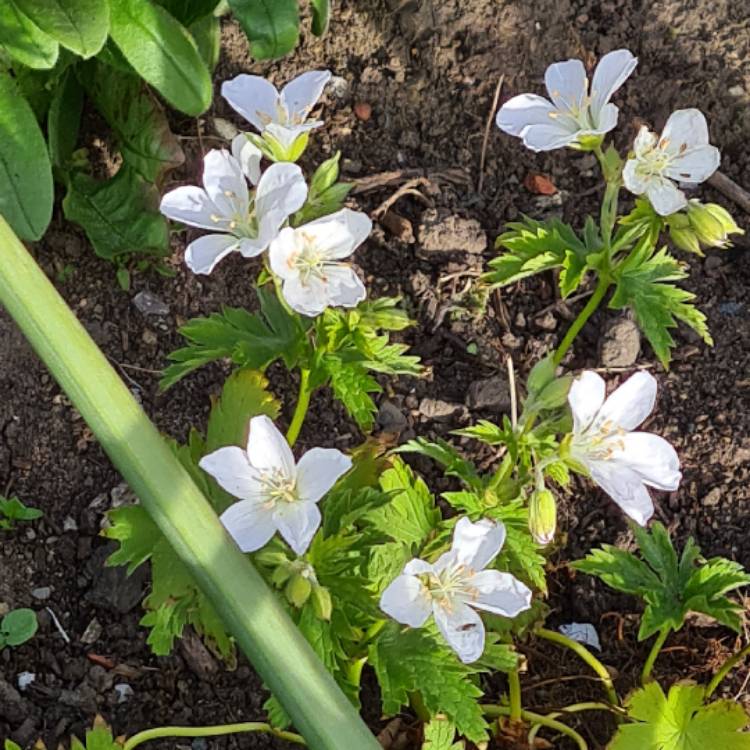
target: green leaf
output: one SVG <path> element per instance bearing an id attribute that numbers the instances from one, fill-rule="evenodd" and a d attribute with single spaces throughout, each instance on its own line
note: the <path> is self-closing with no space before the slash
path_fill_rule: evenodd
<path id="1" fill-rule="evenodd" d="M 88 95 L 115 133 L 118 147 L 122 153 L 124 161 L 149 182 L 159 184 L 166 172 L 181 165 L 186 159 L 177 139 L 171 131 L 165 113 L 150 91 L 137 76 L 123 73 L 97 61 L 93 61 L 84 67 L 81 77 Z"/>
<path id="2" fill-rule="evenodd" d="M 626 702 L 629 717 L 635 722 L 620 724 L 616 736 L 608 747 L 612 750 L 697 750 L 701 748 L 720 748 L 724 750 L 750 750 L 750 735 L 741 731 L 750 725 L 750 719 L 741 704 L 727 700 L 723 700 L 704 705 L 704 690 L 701 686 L 676 684 L 671 687 L 667 698 L 658 683 L 652 682 L 631 695 Z"/>
<path id="3" fill-rule="evenodd" d="M 189 26 L 189 31 L 193 38 L 196 44 L 202 60 L 210 72 L 213 73 L 219 61 L 221 41 L 221 27 L 220 20 L 211 14 L 196 21 Z"/>
<path id="4" fill-rule="evenodd" d="M 260 313 L 251 313 L 243 309 L 224 307 L 221 313 L 215 313 L 208 317 L 193 319 L 179 329 L 180 334 L 188 341 L 188 345 L 171 353 L 169 357 L 171 363 L 165 370 L 160 384 L 161 390 L 166 390 L 194 370 L 216 360 L 228 358 L 239 366 L 262 370 L 278 358 L 282 357 L 288 369 L 293 369 L 309 347 L 303 322 L 298 315 L 289 313 L 280 302 L 274 292 L 262 287 L 257 290 L 261 308 Z"/>
<path id="5" fill-rule="evenodd" d="M 157 0 L 157 4 L 163 7 L 176 19 L 182 24 L 187 27 L 200 19 L 211 16 L 214 10 L 219 3 L 219 0 Z"/>
<path id="6" fill-rule="evenodd" d="M 674 258 L 670 256 L 665 248 L 655 253 L 648 240 L 642 240 L 627 259 L 614 270 L 616 288 L 608 306 L 613 309 L 631 308 L 637 322 L 663 366 L 668 368 L 671 357 L 671 349 L 676 345 L 669 331 L 677 325 L 677 320 L 681 320 L 695 330 L 709 346 L 714 343 L 707 328 L 705 315 L 691 303 L 695 295 L 668 282 L 684 279 L 688 275 L 683 266 Z"/>
<path id="7" fill-rule="evenodd" d="M 83 90 L 77 77 L 73 70 L 68 70 L 55 88 L 47 117 L 47 125 L 49 152 L 53 166 L 61 169 L 66 167 L 74 151 L 78 139 L 83 103 Z"/>
<path id="8" fill-rule="evenodd" d="M 52 170 L 44 138 L 31 107 L 19 92 L 15 82 L 8 73 L 0 72 L 0 213 L 19 237 L 26 240 L 39 240 L 44 233 L 52 217 L 53 193 Z"/>
<path id="9" fill-rule="evenodd" d="M 693 541 L 689 538 L 680 560 L 663 525 L 657 522 L 652 525 L 650 533 L 639 527 L 633 527 L 645 563 L 631 553 L 608 545 L 593 551 L 584 559 L 571 564 L 574 569 L 596 576 L 616 590 L 640 596 L 647 603 L 638 635 L 640 641 L 663 629 L 679 630 L 690 610 L 711 616 L 739 633 L 741 607 L 725 596 L 728 592 L 750 583 L 750 577 L 739 564 L 722 558 L 716 558 L 699 563 L 699 550 Z"/>
<path id="10" fill-rule="evenodd" d="M 327 32 L 330 20 L 330 0 L 311 0 L 312 18 L 312 31 L 315 36 L 322 36 Z"/>
<path id="11" fill-rule="evenodd" d="M 230 8 L 239 21 L 250 42 L 252 55 L 258 60 L 282 57 L 295 48 L 299 35 L 299 0 L 228 0 Z"/>
<path id="12" fill-rule="evenodd" d="M 424 481 L 413 473 L 410 467 L 396 456 L 393 461 L 393 466 L 382 473 L 380 480 L 381 489 L 392 497 L 389 503 L 372 511 L 367 517 L 373 527 L 395 541 L 419 548 L 441 520 L 440 511 L 436 508 L 434 499 Z"/>
<path id="13" fill-rule="evenodd" d="M 11 527 L 14 521 L 31 521 L 42 517 L 43 513 L 40 509 L 27 506 L 15 496 L 8 498 L 0 497 L 0 528 L 9 528 Z M 3 518 L 8 524 L 3 527 L 2 522 Z"/>
<path id="14" fill-rule="evenodd" d="M 460 663 L 455 655 L 440 640 L 423 629 L 409 629 L 402 631 L 396 623 L 389 623 L 369 651 L 369 660 L 375 670 L 382 696 L 383 710 L 386 714 L 397 714 L 408 702 L 410 693 L 419 691 L 426 707 L 432 716 L 443 714 L 454 724 L 459 733 L 475 743 L 487 741 L 487 727 L 478 700 L 483 693 L 472 680 L 473 669 Z"/>
<path id="15" fill-rule="evenodd" d="M 15 0 L 5 0 L 0 7 L 0 46 L 10 57 L 24 65 L 34 69 L 48 69 L 53 67 L 58 59 L 59 51 L 59 46 L 57 41 L 45 33 L 29 18 L 20 10 Z"/>
<path id="16" fill-rule="evenodd" d="M 429 457 L 442 465 L 446 475 L 458 477 L 468 486 L 474 489 L 481 489 L 484 484 L 478 473 L 476 466 L 470 461 L 462 457 L 452 445 L 446 441 L 439 438 L 435 441 L 430 441 L 425 438 L 419 437 L 409 441 L 395 449 L 394 452 L 403 453 L 415 453 Z"/>
<path id="17" fill-rule="evenodd" d="M 324 536 L 328 536 L 353 526 L 370 512 L 390 502 L 390 495 L 374 487 L 365 486 L 354 489 L 346 487 L 332 490 L 325 499 L 323 504 L 324 518 L 322 527 Z"/>
<path id="18" fill-rule="evenodd" d="M 167 222 L 155 208 L 158 201 L 158 194 L 154 186 L 139 176 L 133 168 L 123 165 L 114 177 L 105 181 L 98 181 L 82 173 L 72 174 L 67 194 L 63 202 L 63 209 L 66 219 L 76 222 L 83 228 L 97 255 L 108 260 L 114 260 L 122 256 L 139 253 L 163 258 L 170 254 Z"/>
<path id="19" fill-rule="evenodd" d="M 455 725 L 445 717 L 435 717 L 424 726 L 424 741 L 422 746 L 422 750 L 463 750 L 465 746 L 462 742 L 454 742 L 456 731 Z"/>
<path id="20" fill-rule="evenodd" d="M 489 262 L 490 271 L 483 275 L 483 280 L 494 287 L 502 287 L 532 275 L 556 268 L 563 268 L 565 273 L 561 275 L 561 290 L 564 296 L 571 294 L 579 284 L 586 266 L 586 258 L 590 251 L 569 226 L 557 219 L 552 219 L 542 223 L 524 216 L 523 221 L 508 224 L 508 231 L 498 237 L 495 246 L 505 248 L 506 252 Z"/>
<path id="21" fill-rule="evenodd" d="M 183 26 L 163 8 L 152 4 L 146 0 L 111 0 L 112 10 L 112 22 L 111 35 L 116 45 L 140 76 L 156 89 L 173 107 L 191 116 L 196 116 L 202 113 L 211 105 L 212 87 L 209 73 L 192 38 Z"/>
<path id="22" fill-rule="evenodd" d="M 23 750 L 19 745 L 11 740 L 7 739 L 4 742 L 4 750 Z"/>
<path id="23" fill-rule="evenodd" d="M 19 9 L 44 32 L 75 53 L 86 59 L 98 53 L 102 48 L 109 32 L 110 12 L 108 0 L 14 0 Z"/>
<path id="24" fill-rule="evenodd" d="M 0 647 L 4 645 L 11 646 L 17 646 L 22 644 L 31 639 L 37 631 L 38 625 L 36 614 L 33 610 L 25 608 L 18 608 L 7 613 L 0 622 Z"/>
<path id="25" fill-rule="evenodd" d="M 324 371 L 330 380 L 330 385 L 336 398 L 343 404 L 349 414 L 363 431 L 368 432 L 372 429 L 377 408 L 372 398 L 369 394 L 382 392 L 382 388 L 366 370 L 361 363 L 348 361 L 336 355 L 330 354 L 324 356 L 322 362 Z"/>

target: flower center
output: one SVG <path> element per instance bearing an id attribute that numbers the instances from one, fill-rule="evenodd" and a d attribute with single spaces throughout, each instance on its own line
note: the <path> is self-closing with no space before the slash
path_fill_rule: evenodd
<path id="1" fill-rule="evenodd" d="M 258 234 L 257 218 L 254 213 L 254 202 L 251 201 L 249 211 L 245 213 L 237 195 L 233 191 L 225 190 L 224 195 L 229 201 L 233 211 L 227 215 L 211 214 L 210 219 L 219 228 L 238 237 L 256 238 Z"/>
<path id="2" fill-rule="evenodd" d="M 669 142 L 662 140 L 656 145 L 639 155 L 637 159 L 636 168 L 636 172 L 641 178 L 646 180 L 661 176 L 665 170 L 669 167 L 673 157 L 665 150 Z"/>
<path id="3" fill-rule="evenodd" d="M 607 420 L 600 422 L 595 420 L 593 424 L 576 440 L 577 448 L 590 459 L 603 461 L 611 459 L 616 450 L 624 451 L 625 447 L 622 438 L 626 432 L 612 420 Z"/>
<path id="4" fill-rule="evenodd" d="M 450 611 L 453 607 L 455 600 L 473 599 L 476 591 L 467 583 L 474 574 L 473 570 L 462 564 L 454 564 L 448 566 L 440 572 L 426 573 L 419 577 L 432 600 L 444 608 Z"/>
<path id="5" fill-rule="evenodd" d="M 285 502 L 290 503 L 298 500 L 298 493 L 295 479 L 290 478 L 277 469 L 265 473 L 261 476 L 261 480 L 266 501 L 269 507 L 273 507 L 277 502 Z"/>
<path id="6" fill-rule="evenodd" d="M 326 258 L 324 253 L 317 245 L 314 238 L 302 231 L 299 235 L 300 240 L 298 250 L 292 257 L 288 264 L 298 272 L 301 284 L 306 285 L 314 278 L 326 282 L 325 265 Z"/>

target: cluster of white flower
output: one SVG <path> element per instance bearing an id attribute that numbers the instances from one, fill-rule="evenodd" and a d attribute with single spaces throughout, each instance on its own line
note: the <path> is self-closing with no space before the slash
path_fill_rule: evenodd
<path id="1" fill-rule="evenodd" d="M 545 82 L 551 101 L 537 95 L 523 94 L 512 98 L 499 109 L 496 118 L 497 127 L 513 136 L 521 137 L 527 147 L 536 151 L 547 151 L 567 146 L 586 148 L 601 141 L 601 137 L 616 127 L 619 109 L 609 101 L 635 69 L 638 60 L 627 49 L 612 51 L 601 58 L 594 73 L 590 89 L 584 66 L 580 60 L 570 60 L 550 65 L 545 73 Z M 636 195 L 646 195 L 658 214 L 667 216 L 687 207 L 687 199 L 675 183 L 696 184 L 705 181 L 718 169 L 720 158 L 719 150 L 710 144 L 706 119 L 698 109 L 676 110 L 669 118 L 660 137 L 643 126 L 636 138 L 622 174 L 625 187 Z"/>

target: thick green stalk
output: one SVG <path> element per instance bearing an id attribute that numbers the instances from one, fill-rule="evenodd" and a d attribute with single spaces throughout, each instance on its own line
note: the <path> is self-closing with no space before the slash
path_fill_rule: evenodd
<path id="1" fill-rule="evenodd" d="M 297 402 L 292 420 L 287 431 L 286 438 L 291 447 L 293 446 L 298 437 L 309 407 L 310 399 L 312 391 L 309 387 L 310 370 L 306 369 L 302 369 L 300 373 L 300 382 Z"/>
<path id="2" fill-rule="evenodd" d="M 653 644 L 643 668 L 641 676 L 641 683 L 644 685 L 651 680 L 651 673 L 655 662 L 670 632 L 670 628 L 666 627 L 659 631 L 659 633 Z"/>
<path id="3" fill-rule="evenodd" d="M 253 566 L 228 537 L 213 510 L 93 341 L 6 223 L 0 217 L 0 299 L 94 433 L 113 462 L 217 610 L 225 624 L 269 688 L 274 692 L 310 746 L 316 750 L 339 750 L 343 748 L 380 748 L 377 742 Z"/>
<path id="4" fill-rule="evenodd" d="M 614 706 L 619 706 L 620 702 L 614 687 L 611 675 L 607 669 L 584 645 L 573 640 L 557 632 L 542 628 L 535 632 L 538 636 L 562 646 L 568 648 L 578 655 L 582 660 L 586 662 L 599 677 L 604 685 L 609 701 Z"/>
<path id="5" fill-rule="evenodd" d="M 522 700 L 521 693 L 520 678 L 518 669 L 514 669 L 507 673 L 509 693 L 509 704 L 510 712 L 509 717 L 512 722 L 520 722 L 522 714 Z"/>
<path id="6" fill-rule="evenodd" d="M 249 732 L 262 732 L 269 733 L 279 738 L 298 745 L 306 745 L 304 739 L 298 734 L 277 729 L 266 723 L 258 722 L 246 722 L 233 724 L 212 726 L 192 727 L 166 726 L 145 730 L 134 735 L 127 740 L 123 746 L 123 750 L 133 750 L 140 745 L 146 742 L 171 737 L 192 737 L 199 738 Z"/>
<path id="7" fill-rule="evenodd" d="M 717 672 L 707 686 L 705 696 L 708 700 L 716 690 L 721 682 L 726 678 L 730 671 L 750 654 L 750 643 L 741 650 L 726 660 L 722 666 Z"/>

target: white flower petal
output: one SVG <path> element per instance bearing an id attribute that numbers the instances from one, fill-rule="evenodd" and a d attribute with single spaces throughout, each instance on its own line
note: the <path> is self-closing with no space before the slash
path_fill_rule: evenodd
<path id="1" fill-rule="evenodd" d="M 299 120 L 305 120 L 321 96 L 324 88 L 331 78 L 331 71 L 323 71 L 310 71 L 302 74 L 288 83 L 281 91 L 281 98 L 291 118 Z"/>
<path id="2" fill-rule="evenodd" d="M 276 504 L 273 513 L 273 517 L 281 536 L 298 556 L 306 552 L 321 522 L 321 514 L 317 504 L 301 500 L 290 502 L 280 502 Z"/>
<path id="3" fill-rule="evenodd" d="M 469 602 L 471 606 L 509 618 L 513 618 L 522 611 L 529 609 L 532 596 L 531 590 L 511 574 L 495 570 L 484 570 L 477 573 L 469 580 L 468 585 L 477 590 L 477 595 Z"/>
<path id="4" fill-rule="evenodd" d="M 250 501 L 241 501 L 230 506 L 220 517 L 221 522 L 243 552 L 251 552 L 260 549 L 269 541 L 276 531 L 276 526 L 273 520 L 271 512 L 261 504 Z"/>
<path id="5" fill-rule="evenodd" d="M 221 93 L 233 109 L 247 119 L 258 131 L 262 131 L 268 124 L 277 118 L 277 104 L 279 97 L 276 88 L 263 77 L 243 74 L 222 83 Z"/>
<path id="6" fill-rule="evenodd" d="M 505 528 L 502 522 L 494 522 L 484 518 L 473 524 L 465 515 L 455 525 L 451 549 L 459 562 L 477 571 L 482 569 L 495 558 L 501 549 L 505 540 Z"/>
<path id="7" fill-rule="evenodd" d="M 648 198 L 656 212 L 662 216 L 668 216 L 678 211 L 687 206 L 687 200 L 683 192 L 679 190 L 675 184 L 670 180 L 665 178 L 654 177 L 649 181 L 646 192 Z"/>
<path id="8" fill-rule="evenodd" d="M 455 651 L 463 663 L 469 663 L 477 660 L 483 654 L 485 642 L 485 630 L 481 618 L 474 610 L 462 603 L 456 601 L 454 606 L 450 611 L 438 606 L 434 606 L 434 616 L 438 628 L 450 647 Z"/>
<path id="9" fill-rule="evenodd" d="M 422 627 L 432 612 L 432 601 L 420 580 L 413 575 L 404 573 L 396 578 L 384 591 L 381 597 L 379 607 L 388 615 L 400 623 L 413 627 Z"/>
<path id="10" fill-rule="evenodd" d="M 366 214 L 346 208 L 312 221 L 298 228 L 299 232 L 310 238 L 318 249 L 324 253 L 326 259 L 332 260 L 345 258 L 351 255 L 357 247 L 365 241 L 372 231 L 372 222 Z"/>
<path id="11" fill-rule="evenodd" d="M 575 433 L 581 433 L 590 425 L 604 403 L 605 399 L 606 387 L 605 381 L 596 373 L 592 371 L 583 371 L 581 375 L 573 380 L 568 395 L 568 400 L 573 416 Z"/>
<path id="12" fill-rule="evenodd" d="M 588 90 L 588 81 L 585 68 L 582 62 L 576 59 L 569 60 L 552 64 L 547 69 L 545 73 L 545 84 L 549 95 L 552 101 L 558 109 L 572 113 L 576 115 L 584 108 Z"/>
<path id="13" fill-rule="evenodd" d="M 327 288 L 328 306 L 339 306 L 349 308 L 355 307 L 366 298 L 367 293 L 364 285 L 354 270 L 346 264 L 328 264 L 324 267 L 328 283 Z"/>
<path id="14" fill-rule="evenodd" d="M 282 293 L 285 299 L 292 309 L 301 314 L 310 317 L 314 317 L 322 313 L 329 305 L 328 292 L 327 287 L 323 281 L 316 277 L 312 277 L 303 284 L 299 277 L 292 277 L 285 280 L 282 287 Z"/>
<path id="15" fill-rule="evenodd" d="M 235 249 L 245 258 L 249 258 L 256 257 L 261 254 L 265 250 L 274 234 L 272 233 L 261 233 L 259 237 L 255 238 L 239 238 Z"/>
<path id="16" fill-rule="evenodd" d="M 301 168 L 295 164 L 284 162 L 271 165 L 262 175 L 257 187 L 255 197 L 255 211 L 260 220 L 267 216 L 274 217 L 278 227 L 292 214 L 302 207 L 307 197 L 308 189 Z"/>
<path id="17" fill-rule="evenodd" d="M 623 181 L 625 186 L 628 190 L 636 195 L 643 195 L 647 190 L 650 183 L 650 179 L 643 176 L 639 170 L 639 160 L 636 158 L 630 158 L 625 163 L 623 170 Z"/>
<path id="18" fill-rule="evenodd" d="M 553 122 L 549 124 L 541 125 L 534 125 L 524 130 L 522 137 L 523 142 L 526 147 L 536 152 L 552 150 L 566 146 L 576 141 L 579 134 L 579 130 L 571 128 L 564 121 Z"/>
<path id="19" fill-rule="evenodd" d="M 630 432 L 619 438 L 613 439 L 615 443 L 619 442 L 622 447 L 614 451 L 611 460 L 625 464 L 639 475 L 644 483 L 663 491 L 673 491 L 677 489 L 681 480 L 680 464 L 678 456 L 673 446 L 663 438 L 654 434 L 642 432 Z"/>
<path id="20" fill-rule="evenodd" d="M 185 262 L 192 272 L 198 274 L 210 274 L 219 261 L 238 248 L 238 239 L 232 235 L 224 234 L 209 234 L 196 239 L 187 246 L 185 254 Z"/>
<path id="21" fill-rule="evenodd" d="M 705 145 L 692 148 L 685 151 L 680 155 L 674 158 L 665 171 L 665 175 L 675 180 L 693 183 L 699 183 L 708 179 L 719 168 L 721 157 L 718 148 L 710 145 Z"/>
<path id="22" fill-rule="evenodd" d="M 237 216 L 243 217 L 248 213 L 249 205 L 249 194 L 247 182 L 240 164 L 227 150 L 214 150 L 208 152 L 204 159 L 203 184 L 208 195 L 222 217 L 231 219 Z"/>
<path id="23" fill-rule="evenodd" d="M 660 140 L 669 154 L 676 155 L 681 151 L 697 146 L 708 145 L 709 141 L 708 125 L 704 116 L 698 109 L 691 108 L 674 111 L 669 117 L 662 132 Z"/>
<path id="24" fill-rule="evenodd" d="M 601 110 L 595 120 L 596 126 L 591 132 L 594 134 L 604 134 L 615 128 L 617 124 L 619 115 L 619 109 L 615 104 L 607 103 Z"/>
<path id="25" fill-rule="evenodd" d="M 641 126 L 637 135 L 634 141 L 633 148 L 636 156 L 642 156 L 656 147 L 659 139 L 657 135 L 649 130 L 647 126 Z"/>
<path id="26" fill-rule="evenodd" d="M 593 76 L 591 88 L 591 112 L 595 122 L 599 123 L 602 111 L 609 102 L 612 96 L 632 73 L 638 62 L 629 50 L 621 49 L 610 52 L 600 59 Z"/>
<path id="27" fill-rule="evenodd" d="M 240 163 L 243 172 L 253 185 L 257 185 L 261 175 L 261 162 L 263 157 L 262 153 L 247 137 L 246 133 L 239 133 L 232 141 L 231 148 L 233 157 Z"/>
<path id="28" fill-rule="evenodd" d="M 425 573 L 431 573 L 435 570 L 435 566 L 423 560 L 416 558 L 414 558 L 406 563 L 403 572 L 404 575 L 419 575 Z"/>
<path id="29" fill-rule="evenodd" d="M 554 105 L 546 99 L 540 96 L 531 94 L 522 94 L 512 98 L 499 109 L 496 116 L 496 125 L 503 131 L 514 136 L 521 136 L 524 130 L 530 126 L 550 124 L 552 120 L 549 114 L 557 112 Z"/>
<path id="30" fill-rule="evenodd" d="M 641 525 L 645 525 L 654 513 L 653 502 L 643 482 L 636 472 L 623 465 L 610 461 L 587 462 L 593 480 L 613 499 L 628 516 Z"/>
<path id="31" fill-rule="evenodd" d="M 181 186 L 165 194 L 161 200 L 160 209 L 161 213 L 171 219 L 192 226 L 216 231 L 219 227 L 212 217 L 217 215 L 217 209 L 211 201 L 206 191 L 196 186 Z"/>
<path id="32" fill-rule="evenodd" d="M 268 257 L 271 268 L 274 274 L 285 280 L 298 277 L 299 273 L 293 262 L 294 256 L 297 251 L 298 237 L 294 229 L 290 227 L 284 227 L 278 234 L 270 244 Z"/>
<path id="33" fill-rule="evenodd" d="M 240 447 L 228 446 L 217 450 L 203 457 L 199 463 L 200 468 L 212 476 L 220 486 L 230 494 L 243 500 L 254 501 L 262 501 L 263 497 L 262 485 L 259 474 L 250 464 L 244 451 Z"/>
<path id="34" fill-rule="evenodd" d="M 316 447 L 305 453 L 300 459 L 297 465 L 297 489 L 301 500 L 317 503 L 352 466 L 352 459 L 336 449 L 329 449 Z"/>
<path id="35" fill-rule="evenodd" d="M 607 398 L 599 412 L 596 420 L 598 424 L 610 421 L 624 430 L 629 431 L 634 429 L 644 421 L 652 412 L 656 401 L 657 382 L 653 375 L 645 371 L 639 371 L 626 380 Z"/>
<path id="36" fill-rule="evenodd" d="M 251 418 L 247 446 L 247 454 L 250 464 L 260 472 L 279 471 L 285 478 L 295 478 L 295 463 L 293 455 L 286 438 L 276 427 L 271 419 L 266 414 Z"/>

